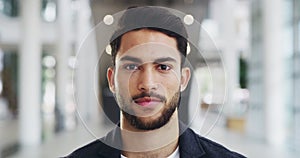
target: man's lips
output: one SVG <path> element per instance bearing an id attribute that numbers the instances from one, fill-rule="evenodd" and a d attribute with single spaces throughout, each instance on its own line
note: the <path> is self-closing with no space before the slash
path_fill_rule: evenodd
<path id="1" fill-rule="evenodd" d="M 138 98 L 133 101 L 139 105 L 143 106 L 147 106 L 159 103 L 160 102 L 162 102 L 162 100 L 158 98 L 154 97 L 141 97 L 143 98 Z"/>

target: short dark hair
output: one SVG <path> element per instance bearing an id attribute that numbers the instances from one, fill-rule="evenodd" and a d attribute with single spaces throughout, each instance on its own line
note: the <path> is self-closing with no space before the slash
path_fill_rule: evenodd
<path id="1" fill-rule="evenodd" d="M 118 29 L 114 33 L 111 38 L 110 43 L 112 50 L 111 52 L 113 65 L 115 65 L 115 60 L 116 56 L 121 44 L 121 39 L 124 34 L 131 31 L 135 31 L 139 30 L 144 29 L 152 30 L 160 32 L 170 37 L 175 37 L 177 44 L 177 48 L 181 54 L 181 65 L 183 65 L 185 60 L 187 47 L 187 39 L 188 37 L 186 29 L 184 25 L 179 17 L 173 14 L 166 9 L 159 7 L 144 6 L 146 7 L 131 7 L 126 10 L 120 19 L 118 25 Z"/>

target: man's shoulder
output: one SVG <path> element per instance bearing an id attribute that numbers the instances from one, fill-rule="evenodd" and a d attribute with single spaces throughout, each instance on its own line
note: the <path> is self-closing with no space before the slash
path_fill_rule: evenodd
<path id="1" fill-rule="evenodd" d="M 107 157 L 109 154 L 109 157 L 114 157 L 119 156 L 120 151 L 103 142 L 102 138 L 100 139 L 98 139 L 72 152 L 70 155 L 66 156 L 66 158 L 81 158 L 86 157 L 90 158 Z"/>
<path id="2" fill-rule="evenodd" d="M 103 157 L 115 158 L 120 156 L 120 150 L 119 150 L 121 145 L 120 138 L 120 133 L 118 128 L 114 128 L 114 129 L 107 133 L 106 136 L 105 136 L 90 143 L 76 150 L 66 157 L 67 158 L 82 158 L 86 157 L 90 158 Z"/>
<path id="3" fill-rule="evenodd" d="M 202 150 L 204 150 L 206 156 L 211 157 L 216 157 L 233 158 L 242 158 L 246 157 L 240 154 L 230 150 L 222 145 L 215 142 L 211 140 L 201 136 L 195 133 L 192 129 L 188 129 L 187 132 L 187 134 L 191 137 L 193 137 L 196 141 L 198 145 L 201 149 Z"/>
<path id="4" fill-rule="evenodd" d="M 238 158 L 242 158 L 246 157 L 236 152 L 230 150 L 222 145 L 215 142 L 204 137 L 198 136 L 200 140 L 200 142 L 204 144 L 204 147 L 207 154 L 219 156 L 223 157 Z"/>

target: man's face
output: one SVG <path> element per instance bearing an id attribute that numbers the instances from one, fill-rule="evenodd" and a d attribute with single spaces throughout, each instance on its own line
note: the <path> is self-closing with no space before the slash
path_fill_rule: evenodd
<path id="1" fill-rule="evenodd" d="M 141 30 L 128 32 L 121 37 L 121 45 L 115 60 L 115 67 L 108 69 L 107 75 L 111 91 L 116 94 L 116 99 L 122 111 L 124 117 L 134 128 L 145 130 L 150 130 L 159 128 L 167 123 L 176 109 L 180 99 L 180 91 L 183 91 L 186 87 L 190 77 L 190 70 L 187 68 L 181 68 L 181 57 L 177 47 L 176 39 L 157 31 L 143 29 Z"/>

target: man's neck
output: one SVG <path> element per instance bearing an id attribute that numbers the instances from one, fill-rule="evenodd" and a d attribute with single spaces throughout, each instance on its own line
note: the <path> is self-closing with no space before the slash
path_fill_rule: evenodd
<path id="1" fill-rule="evenodd" d="M 172 154 L 176 149 L 178 145 L 179 131 L 178 116 L 177 109 L 170 119 L 170 121 L 161 128 L 149 131 L 139 130 L 131 126 L 125 119 L 126 118 L 121 117 L 121 132 L 123 145 L 123 149 L 122 154 L 127 157 L 166 157 Z"/>

